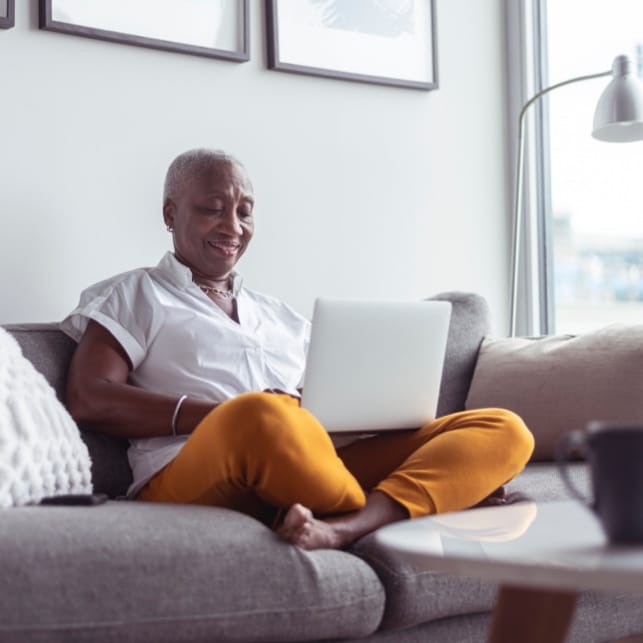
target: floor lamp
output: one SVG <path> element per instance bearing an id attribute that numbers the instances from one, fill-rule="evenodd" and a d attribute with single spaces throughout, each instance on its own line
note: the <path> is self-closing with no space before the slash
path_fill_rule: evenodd
<path id="1" fill-rule="evenodd" d="M 516 333 L 517 299 L 520 253 L 520 246 L 523 222 L 522 209 L 524 174 L 524 125 L 526 113 L 531 105 L 547 93 L 569 84 L 612 75 L 612 79 L 599 98 L 594 116 L 592 136 L 598 140 L 610 142 L 629 142 L 643 139 L 643 94 L 640 84 L 635 75 L 632 61 L 625 56 L 617 56 L 614 60 L 611 70 L 594 74 L 576 77 L 553 85 L 540 91 L 527 101 L 520 112 L 518 132 L 518 148 L 515 201 L 514 205 L 511 286 L 511 306 L 510 333 L 513 338 Z"/>

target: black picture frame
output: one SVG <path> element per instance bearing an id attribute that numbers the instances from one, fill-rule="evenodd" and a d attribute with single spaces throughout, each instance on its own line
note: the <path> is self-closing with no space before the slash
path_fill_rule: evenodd
<path id="1" fill-rule="evenodd" d="M 407 5 L 405 13 L 381 15 L 383 3 L 372 0 L 350 0 L 351 4 L 340 4 L 345 0 L 266 0 L 266 19 L 268 68 L 273 70 L 421 90 L 434 90 L 438 88 L 437 37 L 435 0 L 416 0 Z M 304 22 L 302 11 L 316 12 Z M 360 11 L 369 12 L 362 21 L 356 13 Z M 328 64 L 318 60 L 328 56 Z M 380 14 L 375 16 L 372 12 L 377 10 Z M 288 11 L 298 14 L 294 18 Z"/>
<path id="2" fill-rule="evenodd" d="M 127 32 L 128 27 L 121 29 L 104 28 L 86 19 L 74 21 L 74 18 L 60 19 L 60 15 L 69 0 L 39 0 L 39 27 L 44 30 L 149 48 L 238 62 L 248 61 L 250 56 L 249 45 L 249 0 L 227 0 L 224 11 L 236 13 L 236 26 L 237 33 L 232 36 L 238 44 L 233 47 L 204 46 L 178 39 L 155 37 L 136 33 L 136 29 Z M 137 0 L 130 0 L 127 10 L 131 10 Z M 175 0 L 175 4 L 189 3 L 193 0 Z M 202 20 L 198 25 L 203 26 Z M 91 7 L 91 2 L 86 4 Z"/>
<path id="3" fill-rule="evenodd" d="M 6 8 L 3 14 L 0 14 L 0 29 L 8 29 L 13 27 L 15 23 L 15 0 L 6 0 Z"/>

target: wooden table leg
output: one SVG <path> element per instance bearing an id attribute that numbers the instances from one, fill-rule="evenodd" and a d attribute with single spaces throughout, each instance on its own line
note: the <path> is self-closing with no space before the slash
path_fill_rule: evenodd
<path id="1" fill-rule="evenodd" d="M 565 640 L 575 609 L 577 594 L 573 592 L 534 589 L 511 586 L 502 586 L 499 591 L 489 634 L 489 643 L 542 643 L 561 643 Z"/>

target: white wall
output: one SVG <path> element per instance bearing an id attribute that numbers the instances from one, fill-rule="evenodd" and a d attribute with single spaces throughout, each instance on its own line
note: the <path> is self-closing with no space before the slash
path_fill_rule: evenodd
<path id="1" fill-rule="evenodd" d="M 195 145 L 223 148 L 244 160 L 253 180 L 257 199 L 255 240 L 239 266 L 249 286 L 280 296 L 308 316 L 317 294 L 347 297 L 418 298 L 453 289 L 479 292 L 488 299 L 500 332 L 506 331 L 508 280 L 508 201 L 506 196 L 505 65 L 502 0 L 437 0 L 439 90 L 427 92 L 288 74 L 266 70 L 263 2 L 251 0 L 251 61 L 241 64 L 153 50 L 37 30 L 37 0 L 17 0 L 15 28 L 0 33 L 0 243 L 0 322 L 60 320 L 75 304 L 80 290 L 94 281 L 134 267 L 155 264 L 170 244 L 160 214 L 162 177 L 173 156 Z"/>

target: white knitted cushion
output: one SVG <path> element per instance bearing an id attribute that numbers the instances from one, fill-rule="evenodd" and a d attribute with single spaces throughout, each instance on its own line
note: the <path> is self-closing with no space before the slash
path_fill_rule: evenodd
<path id="1" fill-rule="evenodd" d="M 23 355 L 17 342 L 8 332 L 0 327 L 0 508 L 37 503 L 44 497 L 72 493 L 92 493 L 91 463 L 88 451 L 73 420 L 56 396 L 55 392 L 45 379 Z"/>

